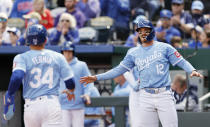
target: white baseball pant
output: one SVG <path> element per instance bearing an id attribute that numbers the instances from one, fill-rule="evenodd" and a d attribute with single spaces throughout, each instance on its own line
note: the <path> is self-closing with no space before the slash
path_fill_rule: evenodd
<path id="1" fill-rule="evenodd" d="M 159 125 L 159 118 L 161 122 L 161 123 L 163 127 L 178 127 L 178 122 L 177 113 L 175 107 L 175 101 L 172 92 L 169 90 L 156 94 L 152 94 L 147 92 L 143 89 L 139 90 L 141 91 L 136 92 L 132 90 L 129 97 L 129 106 L 131 119 L 131 123 L 132 127 L 158 127 Z"/>
<path id="2" fill-rule="evenodd" d="M 62 110 L 63 123 L 63 127 L 84 127 L 84 109 L 74 109 L 70 110 Z"/>
<path id="3" fill-rule="evenodd" d="M 24 110 L 24 119 L 25 127 L 62 127 L 62 114 L 60 104 L 57 96 L 51 96 L 51 98 L 50 98 L 46 96 L 37 97 L 37 98 L 33 100 L 26 99 L 25 101 Z"/>

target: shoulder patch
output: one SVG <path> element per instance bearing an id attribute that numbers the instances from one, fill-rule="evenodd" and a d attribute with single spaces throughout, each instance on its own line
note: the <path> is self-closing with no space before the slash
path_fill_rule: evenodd
<path id="1" fill-rule="evenodd" d="M 175 52 L 174 53 L 177 58 L 181 57 L 181 54 L 177 51 Z"/>

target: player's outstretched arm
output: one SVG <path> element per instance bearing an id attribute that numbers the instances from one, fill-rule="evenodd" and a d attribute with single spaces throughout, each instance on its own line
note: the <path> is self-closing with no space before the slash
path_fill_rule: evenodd
<path id="1" fill-rule="evenodd" d="M 194 77 L 192 76 L 203 78 L 203 75 L 201 74 L 195 70 L 194 69 L 190 75 L 190 77 Z"/>
<path id="2" fill-rule="evenodd" d="M 80 83 L 86 85 L 93 82 L 97 80 L 96 76 L 84 76 L 86 77 L 81 77 L 80 79 Z"/>

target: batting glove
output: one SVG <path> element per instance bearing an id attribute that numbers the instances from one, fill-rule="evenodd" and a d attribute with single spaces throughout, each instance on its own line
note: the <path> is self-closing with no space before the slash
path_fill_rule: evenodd
<path id="1" fill-rule="evenodd" d="M 14 100 L 15 97 L 13 96 L 15 95 L 9 96 L 8 93 L 7 91 L 3 98 L 4 100 L 4 111 L 3 116 L 5 120 L 9 120 L 13 117 L 15 109 Z"/>

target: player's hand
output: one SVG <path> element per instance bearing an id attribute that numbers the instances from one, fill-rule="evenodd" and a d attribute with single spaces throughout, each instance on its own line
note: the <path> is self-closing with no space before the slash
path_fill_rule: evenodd
<path id="1" fill-rule="evenodd" d="M 91 104 L 91 100 L 89 95 L 85 94 L 81 96 L 81 99 L 82 97 L 86 105 L 87 103 L 87 105 Z"/>
<path id="2" fill-rule="evenodd" d="M 6 93 L 3 97 L 4 105 L 4 110 L 3 117 L 5 120 L 9 120 L 13 117 L 15 109 L 14 100 L 14 94 L 13 96 L 9 96 L 7 91 Z"/>
<path id="3" fill-rule="evenodd" d="M 194 70 L 194 72 L 193 70 L 190 76 L 190 77 L 194 77 L 192 76 L 203 78 L 203 75 L 198 72 Z"/>
<path id="4" fill-rule="evenodd" d="M 61 93 L 65 93 L 67 95 L 67 99 L 70 100 L 68 101 L 75 100 L 74 90 L 69 90 L 67 89 L 65 90 Z"/>
<path id="5" fill-rule="evenodd" d="M 96 76 L 88 76 L 84 77 L 81 77 L 80 79 L 80 83 L 82 83 L 83 85 L 83 82 L 85 86 L 86 85 L 93 82 L 97 80 Z"/>

